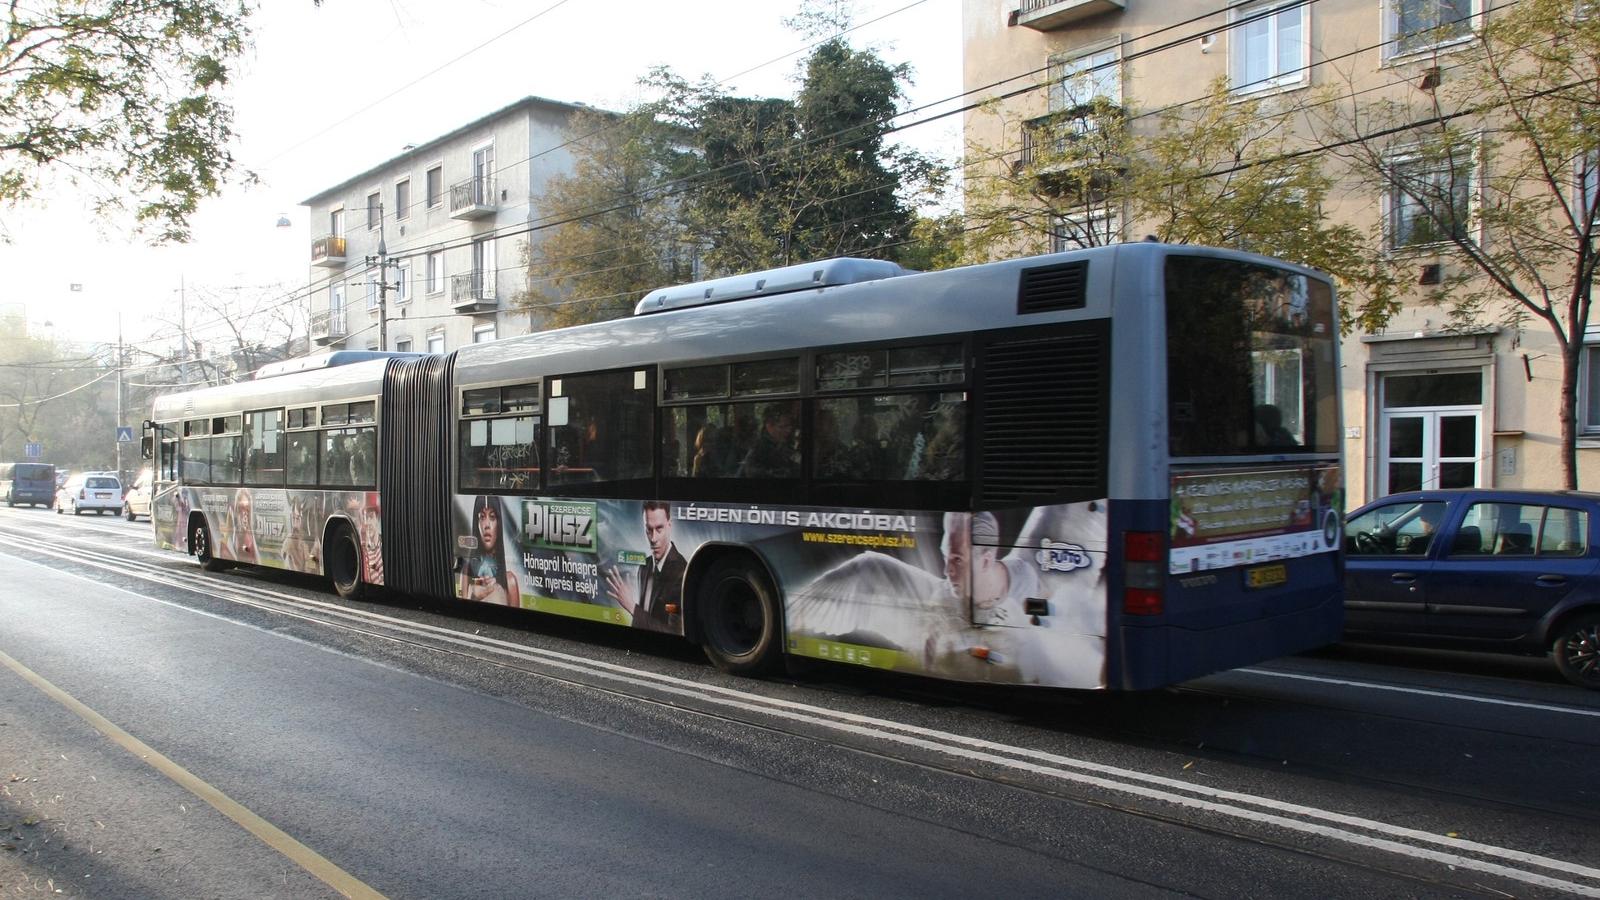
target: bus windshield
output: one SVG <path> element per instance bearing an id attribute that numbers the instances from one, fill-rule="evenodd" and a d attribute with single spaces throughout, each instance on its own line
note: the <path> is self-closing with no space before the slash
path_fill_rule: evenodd
<path id="1" fill-rule="evenodd" d="M 1170 451 L 1174 456 L 1221 456 L 1307 452 L 1333 453 L 1338 451 L 1335 331 L 1331 288 L 1326 283 L 1295 272 L 1247 262 L 1196 256 L 1172 256 L 1167 262 L 1165 281 L 1167 302 L 1169 435 Z"/>

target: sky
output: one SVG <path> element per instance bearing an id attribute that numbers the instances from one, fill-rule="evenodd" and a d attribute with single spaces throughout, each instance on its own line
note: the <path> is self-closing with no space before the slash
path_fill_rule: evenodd
<path id="1" fill-rule="evenodd" d="M 156 351 L 173 344 L 181 285 L 192 329 L 209 321 L 197 308 L 202 297 L 278 298 L 310 281 L 308 211 L 298 202 L 402 152 L 528 95 L 620 110 L 640 98 L 638 79 L 659 64 L 689 78 L 711 75 L 737 94 L 792 96 L 797 65 L 809 40 L 782 23 L 797 11 L 799 0 L 611 0 L 323 0 L 265 0 L 253 20 L 254 40 L 230 93 L 237 114 L 235 157 L 260 180 L 207 201 L 192 220 L 193 240 L 188 245 L 153 248 L 131 233 L 125 221 L 100 221 L 63 185 L 52 190 L 47 207 L 5 211 L 12 243 L 0 246 L 0 269 L 9 275 L 0 313 L 23 307 L 34 330 L 79 347 L 117 340 L 119 313 L 124 340 Z M 876 49 L 891 63 L 909 62 L 915 72 L 909 106 L 952 100 L 961 92 L 960 0 L 856 0 L 851 44 Z M 947 116 L 901 133 L 910 145 L 954 159 L 960 147 L 960 117 Z M 948 101 L 930 112 L 954 108 Z"/>

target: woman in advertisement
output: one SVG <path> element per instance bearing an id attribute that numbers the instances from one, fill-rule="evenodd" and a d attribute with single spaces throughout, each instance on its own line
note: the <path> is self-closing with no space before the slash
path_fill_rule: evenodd
<path id="1" fill-rule="evenodd" d="M 473 555 L 461 561 L 459 592 L 462 599 L 515 606 L 520 606 L 520 588 L 515 575 L 508 566 L 505 529 L 506 521 L 500 497 L 480 494 L 475 500 L 472 517 L 477 546 Z"/>

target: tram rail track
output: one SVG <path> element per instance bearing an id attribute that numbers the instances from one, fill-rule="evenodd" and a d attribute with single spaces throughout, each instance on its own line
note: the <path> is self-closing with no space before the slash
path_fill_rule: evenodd
<path id="1" fill-rule="evenodd" d="M 172 555 L 138 548 L 96 549 L 87 538 L 59 534 L 77 547 L 39 547 L 36 537 L 0 522 L 0 547 L 16 554 L 36 555 L 327 627 L 509 669 L 576 688 L 600 691 L 617 697 L 835 745 L 967 777 L 983 777 L 1057 798 L 1166 821 L 1216 834 L 1359 865 L 1374 866 L 1424 882 L 1462 886 L 1459 880 L 1426 877 L 1380 862 L 1390 853 L 1576 895 L 1600 897 L 1600 868 L 1505 847 L 1448 837 L 1371 819 L 1061 755 L 676 677 L 442 626 L 406 620 L 254 584 L 230 584 L 224 579 L 201 578 L 158 562 Z"/>

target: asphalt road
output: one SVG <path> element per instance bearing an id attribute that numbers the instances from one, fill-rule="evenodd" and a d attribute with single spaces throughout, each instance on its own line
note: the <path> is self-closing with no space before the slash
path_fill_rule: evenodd
<path id="1" fill-rule="evenodd" d="M 747 896 L 1351 897 L 1600 896 L 1600 791 L 1592 774 L 1600 743 L 1600 696 L 1565 684 L 1541 660 L 1343 647 L 1137 696 L 982 690 L 825 667 L 763 682 L 722 676 L 685 643 L 510 610 L 449 608 L 402 598 L 340 603 L 315 580 L 260 572 L 201 573 L 187 557 L 153 549 L 147 523 L 0 508 L 0 897 L 290 897 Z"/>

